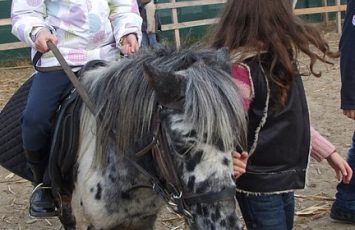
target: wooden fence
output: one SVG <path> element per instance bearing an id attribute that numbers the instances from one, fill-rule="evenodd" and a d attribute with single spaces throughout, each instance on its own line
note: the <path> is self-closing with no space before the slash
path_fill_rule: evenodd
<path id="1" fill-rule="evenodd" d="M 180 29 L 198 26 L 209 25 L 216 23 L 218 20 L 218 18 L 205 19 L 185 22 L 179 22 L 178 18 L 177 9 L 187 7 L 220 4 L 226 3 L 226 0 L 196 0 L 181 2 L 177 2 L 176 0 L 172 0 L 168 3 L 160 3 L 156 4 L 157 10 L 171 9 L 172 14 L 172 23 L 162 25 L 162 31 L 166 31 L 173 30 L 175 37 L 175 43 L 178 48 L 181 44 L 180 33 Z M 322 1 L 324 6 L 318 7 L 307 8 L 299 9 L 295 9 L 295 14 L 299 15 L 303 15 L 325 13 L 329 13 L 333 12 L 337 13 L 337 30 L 340 34 L 341 28 L 341 12 L 346 10 L 346 5 L 342 5 L 340 0 L 336 0 L 336 5 L 331 6 L 327 6 L 326 1 Z M 25 47 L 24 43 L 18 42 L 8 43 L 0 44 L 0 51 L 16 49 Z M 11 24 L 10 19 L 0 19 L 0 26 L 9 25 Z"/>

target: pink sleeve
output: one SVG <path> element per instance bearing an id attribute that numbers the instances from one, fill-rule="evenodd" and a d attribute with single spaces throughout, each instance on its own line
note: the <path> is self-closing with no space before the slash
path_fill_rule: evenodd
<path id="1" fill-rule="evenodd" d="M 235 83 L 240 90 L 243 99 L 243 103 L 245 111 L 248 111 L 252 98 L 252 88 L 250 76 L 249 71 L 246 67 L 240 64 L 233 64 L 232 69 L 232 77 Z"/>
<path id="2" fill-rule="evenodd" d="M 332 154 L 336 150 L 335 146 L 331 143 L 317 131 L 312 127 L 311 128 L 311 144 L 312 142 L 311 156 L 318 161 L 322 161 L 321 160 L 326 158 Z"/>

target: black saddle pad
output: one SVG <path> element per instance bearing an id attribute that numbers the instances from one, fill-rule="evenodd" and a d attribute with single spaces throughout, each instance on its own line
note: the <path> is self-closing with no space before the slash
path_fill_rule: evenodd
<path id="1" fill-rule="evenodd" d="M 15 93 L 11 98 L 0 113 L 0 165 L 12 172 L 28 180 L 32 181 L 32 173 L 26 165 L 26 160 L 23 148 L 21 126 L 21 117 L 27 101 L 27 97 L 32 84 L 33 74 Z M 50 176 L 59 179 L 58 175 L 52 176 L 56 174 L 62 174 L 68 172 L 73 165 L 76 156 L 78 132 L 78 125 L 73 124 L 79 124 L 79 109 L 81 101 L 77 96 L 71 95 L 69 99 L 65 97 L 71 93 L 72 89 L 70 86 L 67 91 L 63 94 L 64 105 L 61 107 L 67 109 L 71 104 L 75 104 L 68 113 L 64 110 L 62 113 L 58 113 L 59 120 L 65 118 L 65 119 L 54 127 L 54 131 L 59 133 L 53 135 L 55 139 L 51 141 L 55 144 L 51 149 L 51 155 L 55 154 L 51 161 L 52 168 Z M 84 72 L 107 64 L 101 60 L 92 60 L 82 67 L 82 68 L 78 74 L 80 75 Z M 64 127 L 66 129 L 59 131 Z M 62 142 L 56 139 L 64 140 Z M 68 134 L 70 138 L 67 138 Z"/>
<path id="2" fill-rule="evenodd" d="M 28 180 L 32 181 L 32 175 L 29 169 L 26 165 L 26 159 L 24 153 L 21 134 L 21 121 L 22 113 L 25 107 L 29 90 L 32 84 L 33 74 L 15 93 L 10 99 L 0 113 L 0 165 L 12 172 Z"/>

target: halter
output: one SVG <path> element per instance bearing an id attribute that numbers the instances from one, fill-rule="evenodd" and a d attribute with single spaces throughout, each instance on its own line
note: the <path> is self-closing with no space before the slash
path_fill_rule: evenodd
<path id="1" fill-rule="evenodd" d="M 167 204 L 176 212 L 184 216 L 189 222 L 194 223 L 194 218 L 189 210 L 191 205 L 199 203 L 213 203 L 218 201 L 233 200 L 235 196 L 236 187 L 232 187 L 226 188 L 221 191 L 217 192 L 195 193 L 187 192 L 184 187 L 171 158 L 171 153 L 175 151 L 169 148 L 167 138 L 164 134 L 166 129 L 165 125 L 160 121 L 160 113 L 165 109 L 174 108 L 174 105 L 168 106 L 157 105 L 152 121 L 153 133 L 152 141 L 141 150 L 130 156 L 124 155 L 125 159 L 129 162 L 139 171 L 148 178 L 153 190 L 160 195 Z M 138 163 L 137 161 L 148 154 L 151 154 L 158 166 L 158 168 L 163 178 L 159 179 L 157 176 L 153 175 Z"/>

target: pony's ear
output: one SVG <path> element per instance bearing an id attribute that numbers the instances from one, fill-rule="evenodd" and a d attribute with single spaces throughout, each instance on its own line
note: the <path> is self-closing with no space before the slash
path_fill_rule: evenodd
<path id="1" fill-rule="evenodd" d="M 217 59 L 221 61 L 229 63 L 230 61 L 230 53 L 228 48 L 226 47 L 221 47 L 223 48 L 219 48 L 217 51 Z"/>
<path id="2" fill-rule="evenodd" d="M 184 100 L 186 84 L 184 77 L 171 71 L 165 71 L 158 68 L 150 64 L 144 63 L 143 62 L 144 77 L 156 93 L 157 99 L 160 104 L 170 108 L 178 109 L 182 109 L 182 107 Z"/>
<path id="3" fill-rule="evenodd" d="M 224 47 L 219 49 L 215 52 L 217 52 L 216 56 L 217 58 L 217 62 L 220 63 L 224 70 L 228 72 L 231 72 L 231 66 L 230 53 L 228 48 L 226 47 Z"/>

